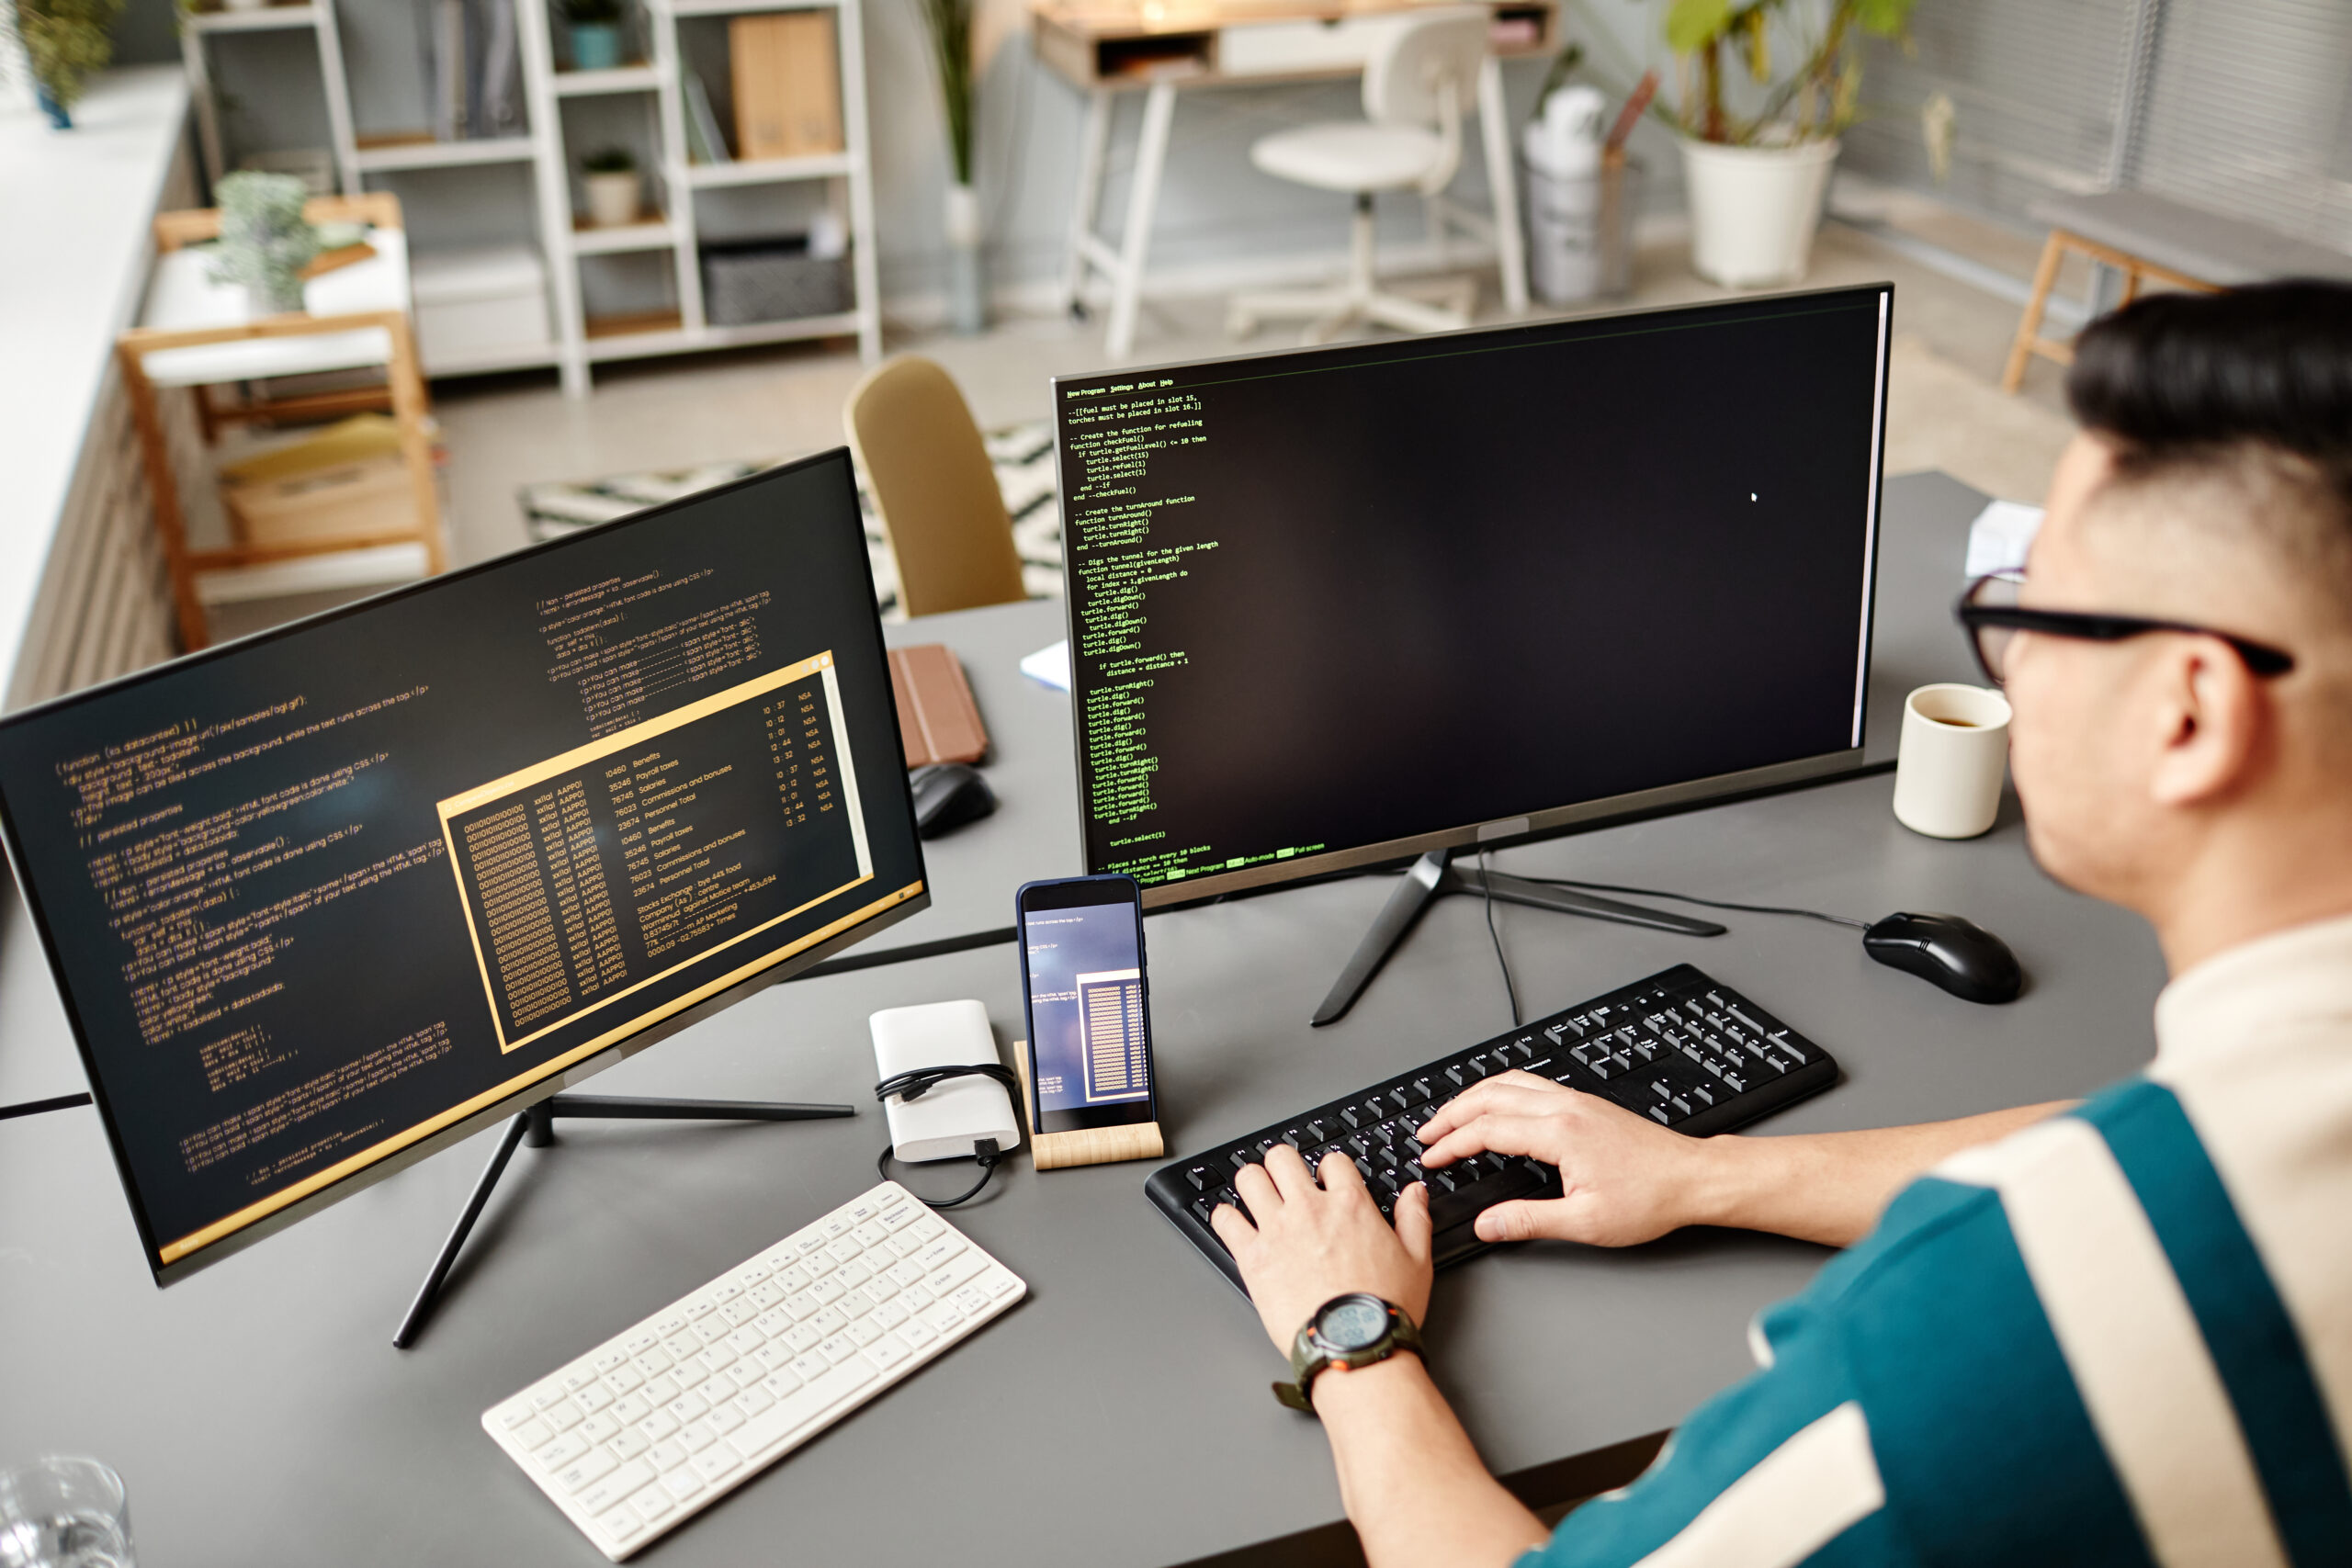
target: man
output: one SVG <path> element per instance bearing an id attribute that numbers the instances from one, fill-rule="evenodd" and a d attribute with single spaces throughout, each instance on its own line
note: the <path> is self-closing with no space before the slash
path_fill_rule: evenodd
<path id="1" fill-rule="evenodd" d="M 1929 1126 L 1821 1136 L 1685 1139 L 1597 1099 L 1516 1072 L 1472 1088 L 1422 1132 L 1434 1168 L 1491 1149 L 1558 1164 L 1566 1196 L 1488 1211 L 1481 1236 L 1627 1246 L 1690 1224 L 1745 1226 L 1850 1247 L 1801 1296 L 1766 1311 L 1754 1334 L 1762 1371 L 1700 1408 L 1641 1481 L 1571 1513 L 1554 1538 L 1488 1474 L 1414 1352 L 1321 1373 L 1311 1387 L 1365 1551 L 1375 1565 L 1786 1564 L 2060 1562 L 2346 1564 L 2352 1555 L 2352 288 L 2300 283 L 2140 301 L 2084 333 L 2067 389 L 2083 431 L 2065 454 L 2013 610 L 1972 591 L 1971 634 L 2014 706 L 2012 765 L 2035 855 L 2053 876 L 2149 919 L 2175 976 L 2157 1004 L 2152 1067 L 2079 1107 L 2042 1106 Z M 1369 1292 L 1419 1322 L 1430 1292 L 1427 1196 L 1408 1191 L 1388 1229 L 1345 1158 L 1325 1161 L 1320 1183 L 1281 1145 L 1235 1182 L 1255 1223 L 1229 1206 L 1214 1216 L 1278 1348 L 1343 1292 Z"/>

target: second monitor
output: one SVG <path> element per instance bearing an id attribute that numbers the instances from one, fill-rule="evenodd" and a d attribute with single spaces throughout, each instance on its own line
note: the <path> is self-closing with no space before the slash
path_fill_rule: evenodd
<path id="1" fill-rule="evenodd" d="M 1830 774 L 1858 764 L 1862 744 L 1892 293 L 1880 285 L 1057 380 L 1072 677 L 1087 871 L 1130 874 L 1156 906 L 1396 859 L 1459 848 Z M 1361 956 L 1317 1021 L 1338 1016 L 1378 964 L 1380 950 Z M 1720 929 L 1633 910 L 1678 930 Z"/>

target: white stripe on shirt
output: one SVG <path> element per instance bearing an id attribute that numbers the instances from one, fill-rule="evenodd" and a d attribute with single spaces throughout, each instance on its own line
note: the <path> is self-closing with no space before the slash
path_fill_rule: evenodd
<path id="1" fill-rule="evenodd" d="M 1848 1401 L 1795 1433 L 1713 1499 L 1679 1533 L 1641 1560 L 1636 1568 L 1792 1568 L 1884 1504 L 1884 1490 L 1871 1446 L 1866 1419 L 1859 1403 Z"/>
<path id="2" fill-rule="evenodd" d="M 2144 1211 L 2098 1131 L 2079 1118 L 2061 1116 L 1947 1160 L 1933 1174 L 1998 1190 L 2015 1240 L 2085 1404 L 2146 1534 L 2153 1556 L 2166 1568 L 2284 1568 L 2285 1559 L 2237 1419 L 2197 1324 Z"/>

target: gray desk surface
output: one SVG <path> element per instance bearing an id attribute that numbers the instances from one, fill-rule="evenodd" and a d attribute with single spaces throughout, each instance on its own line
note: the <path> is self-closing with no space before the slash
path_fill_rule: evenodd
<path id="1" fill-rule="evenodd" d="M 1001 801 L 996 815 L 925 845 L 933 906 L 833 961 L 833 972 L 1011 939 L 1012 894 L 1024 881 L 1082 873 L 1069 698 L 1019 673 L 1018 660 L 1064 636 L 1064 611 L 1059 602 L 1032 602 L 919 618 L 886 629 L 892 647 L 941 641 L 958 650 L 993 744 L 982 769 Z M 1882 766 L 1893 761 L 1905 694 L 1934 679 L 1980 680 L 1951 620 L 1950 608 L 1959 591 L 1968 525 L 1987 498 L 1939 473 L 1888 480 L 1875 610 L 1866 761 Z"/>
<path id="2" fill-rule="evenodd" d="M 786 1126 L 566 1125 L 557 1149 L 520 1153 L 420 1348 L 402 1355 L 387 1343 L 400 1311 L 487 1151 L 488 1138 L 390 1180 L 165 1292 L 149 1286 L 97 1122 L 85 1111 L 0 1125 L 0 1457 L 53 1449 L 100 1453 L 124 1472 L 150 1561 L 180 1563 L 601 1561 L 478 1430 L 481 1408 L 870 1184 L 883 1122 L 870 1109 L 852 1122 Z M 656 1562 L 1017 1561 L 1050 1564 L 1173 1563 L 1329 1524 L 1340 1511 L 1320 1434 L 1265 1393 L 1281 1365 L 1243 1302 L 1146 1204 L 1143 1164 L 1039 1174 L 1019 1161 L 958 1222 L 1030 1281 L 1020 1309 L 644 1554 Z M 1795 1021 L 1840 1058 L 1849 1081 L 1769 1124 L 1784 1133 L 1940 1117 L 2084 1091 L 2144 1063 L 2161 961 L 2138 921 L 2052 886 L 2030 862 L 2013 805 L 1987 839 L 1956 845 L 1917 838 L 1894 823 L 1882 774 L 1502 852 L 1498 866 L 1806 904 L 1865 916 L 1917 907 L 1968 913 L 2009 938 L 2033 976 L 2027 997 L 2006 1010 L 1975 1009 L 1866 960 L 1850 932 L 1804 921 L 1730 915 L 1731 935 L 1706 942 L 1498 907 L 1526 1008 L 1539 1013 L 1687 959 Z M 1441 1279 L 1431 1316 L 1432 1362 L 1491 1465 L 1521 1475 L 1666 1427 L 1747 1368 L 1743 1327 L 1758 1308 L 1803 1286 L 1825 1254 L 1776 1238 L 1699 1231 L 1625 1253 L 1537 1247 L 1480 1259 Z M 1310 1032 L 1305 1019 L 1388 890 L 1367 876 L 1157 916 L 1148 924 L 1164 1122 L 1183 1153 L 1506 1027 L 1503 998 L 1478 906 L 1458 898 L 1437 908 L 1342 1024 Z M 978 996 L 1008 1044 L 1020 1018 L 1014 966 L 1000 946 L 776 987 L 597 1080 L 609 1092 L 863 1100 L 874 1077 L 865 1017 L 878 1007 Z M 54 1079 L 73 1071 L 63 1022 L 17 942 L 7 953 L 9 1053 Z"/>

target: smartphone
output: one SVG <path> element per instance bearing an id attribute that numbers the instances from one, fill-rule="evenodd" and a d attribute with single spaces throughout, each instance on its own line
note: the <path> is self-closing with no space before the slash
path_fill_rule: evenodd
<path id="1" fill-rule="evenodd" d="M 1027 1026 L 1032 1127 L 1046 1134 L 1147 1123 L 1157 1120 L 1139 886 L 1131 877 L 1114 874 L 1028 883 L 1016 892 L 1015 913 Z"/>

